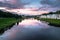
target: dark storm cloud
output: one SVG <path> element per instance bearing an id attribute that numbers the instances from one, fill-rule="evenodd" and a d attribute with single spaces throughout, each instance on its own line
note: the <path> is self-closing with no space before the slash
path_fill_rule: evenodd
<path id="1" fill-rule="evenodd" d="M 0 2 L 0 7 L 8 7 L 8 8 L 23 8 L 24 5 L 26 5 L 27 3 L 22 3 L 21 0 L 10 0 L 9 2 L 5 0 L 5 2 Z M 12 1 L 14 1 L 13 3 Z M 10 2 L 11 1 L 11 2 Z M 14 2 L 15 2 L 15 3 Z"/>
<path id="2" fill-rule="evenodd" d="M 41 4 L 48 5 L 50 5 L 52 7 L 60 7 L 60 0 L 41 0 Z"/>

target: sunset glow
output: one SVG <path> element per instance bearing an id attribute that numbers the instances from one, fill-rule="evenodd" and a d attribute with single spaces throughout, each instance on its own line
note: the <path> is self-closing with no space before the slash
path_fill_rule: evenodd
<path id="1" fill-rule="evenodd" d="M 25 0 L 0 0 L 0 10 L 2 10 L 15 13 L 21 15 L 19 14 L 26 15 L 40 15 L 44 13 L 47 13 L 53 11 L 60 10 L 59 6 L 60 7 L 59 2 L 60 4 L 60 1 L 58 0 L 54 0 L 52 1 L 48 0 L 46 3 L 46 0 L 45 1 L 43 0 L 27 0 L 29 1 Z M 2 8 L 1 9 L 1 7 L 2 7 Z"/>
<path id="2" fill-rule="evenodd" d="M 27 19 L 23 20 L 20 24 L 19 22 L 19 25 L 39 25 L 37 24 L 42 22 L 32 19 Z M 28 22 L 27 23 L 27 21 L 28 21 Z"/>
<path id="3" fill-rule="evenodd" d="M 14 12 L 18 14 L 22 14 L 31 15 L 40 15 L 44 13 L 48 13 L 50 11 L 32 11 L 37 9 L 12 9 L 10 10 L 2 8 L 3 9 L 9 12 Z"/>

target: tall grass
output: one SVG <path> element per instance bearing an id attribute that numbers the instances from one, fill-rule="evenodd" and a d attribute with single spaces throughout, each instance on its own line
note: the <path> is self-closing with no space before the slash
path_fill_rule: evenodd
<path id="1" fill-rule="evenodd" d="M 17 22 L 18 21 L 14 18 L 0 18 L 0 33 L 1 33 L 11 26 L 13 24 Z"/>

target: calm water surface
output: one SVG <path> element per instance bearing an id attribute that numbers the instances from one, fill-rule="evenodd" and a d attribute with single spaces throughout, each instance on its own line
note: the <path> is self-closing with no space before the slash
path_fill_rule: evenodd
<path id="1" fill-rule="evenodd" d="M 60 40 L 60 28 L 49 26 L 48 24 L 35 19 L 26 19 L 21 22 L 19 22 L 18 26 L 17 23 L 10 29 L 4 32 L 3 35 L 0 36 L 0 40 Z"/>

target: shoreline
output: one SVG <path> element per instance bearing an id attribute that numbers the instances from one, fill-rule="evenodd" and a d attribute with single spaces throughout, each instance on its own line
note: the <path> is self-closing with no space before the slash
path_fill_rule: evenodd
<path id="1" fill-rule="evenodd" d="M 56 27 L 60 27 L 60 19 L 53 19 L 45 18 L 41 18 L 38 20 L 44 21 L 50 23 L 47 25 L 55 26 Z"/>
<path id="2" fill-rule="evenodd" d="M 5 31 L 9 29 L 14 25 L 16 25 L 14 24 L 18 21 L 14 18 L 4 18 L 0 19 L 1 24 L 0 22 L 0 35 L 4 33 Z"/>
<path id="3" fill-rule="evenodd" d="M 16 24 L 14 23 L 8 26 L 5 27 L 7 28 L 2 28 L 0 31 L 0 35 L 4 33 L 4 32 L 12 27 L 14 27 L 12 26 Z"/>

